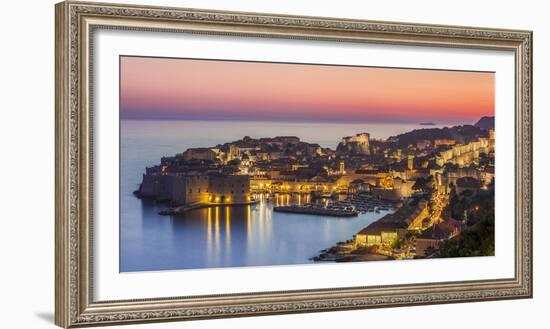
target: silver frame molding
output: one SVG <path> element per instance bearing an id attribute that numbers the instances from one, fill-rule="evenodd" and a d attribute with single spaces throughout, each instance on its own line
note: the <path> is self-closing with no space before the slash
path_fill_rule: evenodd
<path id="1" fill-rule="evenodd" d="M 55 81 L 56 205 L 55 247 L 56 266 L 55 324 L 65 328 L 82 326 L 184 320 L 384 307 L 526 298 L 531 298 L 533 290 L 532 265 L 532 31 L 526 31 L 370 21 L 233 12 L 65 1 L 56 5 L 56 77 Z M 515 93 L 515 151 L 516 157 L 515 278 L 459 282 L 445 282 L 375 287 L 360 287 L 255 293 L 96 302 L 92 298 L 92 177 L 92 96 L 91 55 L 93 31 L 98 28 L 216 34 L 309 40 L 319 40 L 436 46 L 444 47 L 511 50 L 515 53 L 516 88 Z"/>

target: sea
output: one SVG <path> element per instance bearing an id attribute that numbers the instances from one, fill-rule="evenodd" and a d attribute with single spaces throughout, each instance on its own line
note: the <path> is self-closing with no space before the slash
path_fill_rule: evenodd
<path id="1" fill-rule="evenodd" d="M 318 255 L 321 250 L 334 246 L 337 242 L 351 239 L 355 233 L 386 214 L 386 212 L 361 214 L 357 217 L 343 218 L 273 212 L 273 205 L 291 203 L 295 201 L 292 196 L 279 199 L 263 200 L 258 204 L 249 206 L 221 207 L 194 210 L 180 216 L 160 216 L 159 211 L 167 208 L 167 204 L 138 199 L 133 193 L 139 186 L 146 167 L 159 164 L 161 157 L 174 155 L 192 147 L 208 147 L 241 139 L 245 136 L 253 137 L 298 136 L 303 141 L 334 149 L 343 137 L 367 131 L 372 138 L 382 139 L 405 132 L 426 127 L 419 124 L 306 123 L 229 121 L 141 120 L 120 120 L 120 272 L 127 272 L 231 267 L 287 265 L 313 263 L 311 258 Z"/>

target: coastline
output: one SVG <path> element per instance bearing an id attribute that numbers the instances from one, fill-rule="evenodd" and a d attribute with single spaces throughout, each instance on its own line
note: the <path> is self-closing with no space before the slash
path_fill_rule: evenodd
<path id="1" fill-rule="evenodd" d="M 455 161 L 449 154 L 456 148 L 466 152 L 466 147 L 446 139 L 424 140 L 402 147 L 397 136 L 387 140 L 372 138 L 366 133 L 342 137 L 336 149 L 321 147 L 332 138 L 329 134 L 306 140 L 286 133 L 290 128 L 266 126 L 251 127 L 250 134 L 235 132 L 238 137 L 212 134 L 211 122 L 176 123 L 143 121 L 131 122 L 132 130 L 124 134 L 125 143 L 134 147 L 153 140 L 143 152 L 125 151 L 122 157 L 132 162 L 126 165 L 135 177 L 144 176 L 142 194 L 133 192 L 134 196 L 152 200 L 156 208 L 153 212 L 135 200 L 123 199 L 123 203 L 134 206 L 123 210 L 123 225 L 129 225 L 130 233 L 122 236 L 123 243 L 138 246 L 128 249 L 128 264 L 139 264 L 145 259 L 153 263 L 150 267 L 177 268 L 183 264 L 194 267 L 264 265 L 281 262 L 297 265 L 306 260 L 343 262 L 409 258 L 392 242 L 402 238 L 406 229 L 416 230 L 423 225 L 423 217 L 406 227 L 391 227 L 390 231 L 362 233 L 354 246 L 350 239 L 374 222 L 365 221 L 364 213 L 373 218 L 380 211 L 393 210 L 410 201 L 415 194 L 431 199 L 424 191 L 434 189 L 449 194 L 450 175 L 475 176 L 479 186 L 486 185 L 494 171 L 484 169 L 492 164 L 489 152 L 484 153 L 482 166 L 462 173 L 459 165 L 444 167 L 445 163 Z M 256 201 L 236 203 L 261 192 L 291 195 L 257 207 L 237 207 L 256 204 Z M 269 260 L 271 250 L 281 242 L 294 248 L 277 255 L 278 261 Z M 191 255 L 164 256 L 157 262 L 160 250 L 175 252 L 195 247 Z M 332 210 L 310 210 L 298 205 L 316 203 Z M 371 250 L 363 245 L 382 242 L 389 250 Z M 150 244 L 156 248 L 140 248 L 146 240 L 133 239 L 140 236 L 150 236 Z M 472 141 L 472 147 L 485 147 L 488 137 L 481 135 L 482 142 Z M 275 137 L 252 138 L 248 136 L 271 135 L 266 129 L 277 129 Z M 175 215 L 170 221 L 154 221 L 162 215 Z M 142 164 L 153 163 L 149 159 L 157 156 L 162 160 L 151 167 Z M 359 214 L 339 212 L 348 206 Z M 195 211 L 215 206 L 217 212 Z M 475 159 L 466 156 L 459 160 L 469 163 Z M 210 125 L 206 130 L 199 129 L 197 123 Z M 328 218 L 359 216 L 353 220 Z M 407 133 L 406 138 L 426 138 Z M 365 242 L 365 235 L 379 242 Z M 330 194 L 322 203 L 316 198 Z M 400 131 L 410 125 L 395 125 Z M 470 128 L 464 134 L 479 134 Z M 311 133 L 311 126 L 299 135 Z M 427 227 L 435 222 L 431 219 L 426 222 Z M 347 130 L 354 125 L 340 125 Z M 247 253 L 234 253 L 239 248 Z M 298 192 L 301 198 L 293 201 Z M 218 207 L 225 210 L 218 213 Z"/>

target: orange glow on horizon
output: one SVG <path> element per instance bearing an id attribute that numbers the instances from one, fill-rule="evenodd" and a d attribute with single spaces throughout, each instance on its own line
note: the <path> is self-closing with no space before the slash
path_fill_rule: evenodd
<path id="1" fill-rule="evenodd" d="M 123 118 L 164 118 L 203 119 L 274 120 L 355 121 L 393 121 L 412 122 L 429 121 L 474 123 L 480 116 L 494 116 L 494 73 L 454 71 L 296 64 L 133 57 L 121 57 L 121 110 Z"/>

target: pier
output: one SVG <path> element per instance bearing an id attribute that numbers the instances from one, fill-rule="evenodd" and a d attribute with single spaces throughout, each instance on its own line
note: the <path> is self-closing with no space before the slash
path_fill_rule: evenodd
<path id="1" fill-rule="evenodd" d="M 241 206 L 252 205 L 260 202 L 256 200 L 251 200 L 251 201 L 235 203 L 222 203 L 206 202 L 196 203 L 174 207 L 163 210 L 159 212 L 159 215 L 163 215 L 168 216 L 182 214 L 189 211 L 199 209 L 211 207 L 226 207 Z"/>
<path id="2" fill-rule="evenodd" d="M 328 208 L 324 207 L 292 206 L 281 206 L 279 207 L 274 207 L 273 210 L 277 212 L 295 213 L 302 214 L 306 214 L 323 216 L 340 217 L 354 217 L 358 216 L 358 212 L 354 210 L 338 209 Z"/>

